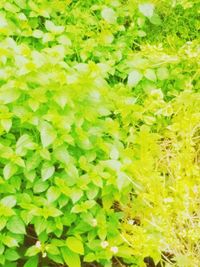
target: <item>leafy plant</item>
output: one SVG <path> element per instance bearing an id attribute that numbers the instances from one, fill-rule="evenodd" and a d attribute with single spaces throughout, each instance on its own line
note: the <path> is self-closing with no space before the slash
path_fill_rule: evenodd
<path id="1" fill-rule="evenodd" d="M 198 219 L 200 215 L 199 202 L 200 183 L 199 168 L 200 152 L 199 133 L 200 105 L 199 80 L 200 44 L 199 35 L 200 23 L 199 16 L 200 4 L 198 0 L 157 1 L 107 0 L 90 1 L 60 0 L 44 1 L 29 0 L 1 0 L 0 5 L 0 215 L 0 265 L 8 267 L 65 266 L 73 267 L 86 266 L 155 266 L 199 266 L 200 251 L 199 246 L 200 227 Z"/>

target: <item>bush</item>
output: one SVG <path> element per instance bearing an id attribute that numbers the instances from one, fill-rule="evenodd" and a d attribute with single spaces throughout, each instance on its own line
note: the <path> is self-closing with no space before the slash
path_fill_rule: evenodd
<path id="1" fill-rule="evenodd" d="M 198 266 L 200 253 L 199 246 L 200 227 L 198 219 L 200 215 L 199 203 L 200 191 L 199 162 L 200 158 L 199 126 L 200 112 L 199 73 L 200 52 L 199 33 L 200 26 L 199 19 L 200 4 L 198 0 L 161 1 L 99 0 L 74 1 L 70 0 L 29 0 L 2 0 L 0 4 L 0 182 L 0 264 L 7 267 L 66 266 L 72 267 L 87 266 L 177 266 L 181 267 Z"/>

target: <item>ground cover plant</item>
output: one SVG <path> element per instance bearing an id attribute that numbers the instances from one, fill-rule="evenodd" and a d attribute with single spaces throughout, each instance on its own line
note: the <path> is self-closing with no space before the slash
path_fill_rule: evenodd
<path id="1" fill-rule="evenodd" d="M 139 267 L 200 267 L 200 261 L 200 78 L 200 0 L 195 0 L 1 0 L 0 5 L 0 266 L 11 267 L 63 266 L 76 267 L 124 266 Z"/>

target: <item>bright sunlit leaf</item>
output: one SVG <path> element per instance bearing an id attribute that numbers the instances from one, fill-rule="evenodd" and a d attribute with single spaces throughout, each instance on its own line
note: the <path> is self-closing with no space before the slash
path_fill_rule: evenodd
<path id="1" fill-rule="evenodd" d="M 145 16 L 149 18 L 151 18 L 153 16 L 154 10 L 154 5 L 150 3 L 143 3 L 145 4 L 140 4 L 139 7 L 140 12 Z"/>
<path id="2" fill-rule="evenodd" d="M 142 74 L 138 71 L 137 70 L 133 70 L 133 71 L 129 73 L 128 78 L 128 83 L 127 81 L 128 86 L 133 87 L 134 87 L 139 83 L 142 78 Z"/>

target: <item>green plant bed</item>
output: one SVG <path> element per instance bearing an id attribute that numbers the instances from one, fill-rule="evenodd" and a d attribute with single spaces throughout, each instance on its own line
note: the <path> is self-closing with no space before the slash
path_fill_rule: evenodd
<path id="1" fill-rule="evenodd" d="M 200 267 L 200 250 L 199 246 L 200 226 L 199 220 L 200 214 L 199 202 L 200 194 L 200 90 L 200 65 L 200 4 L 199 0 L 156 1 L 122 0 L 87 0 L 83 1 L 63 0 L 1 0 L 0 5 L 0 266 L 11 267 L 49 267 L 53 266 L 86 267 L 94 266 L 169 267 Z"/>

